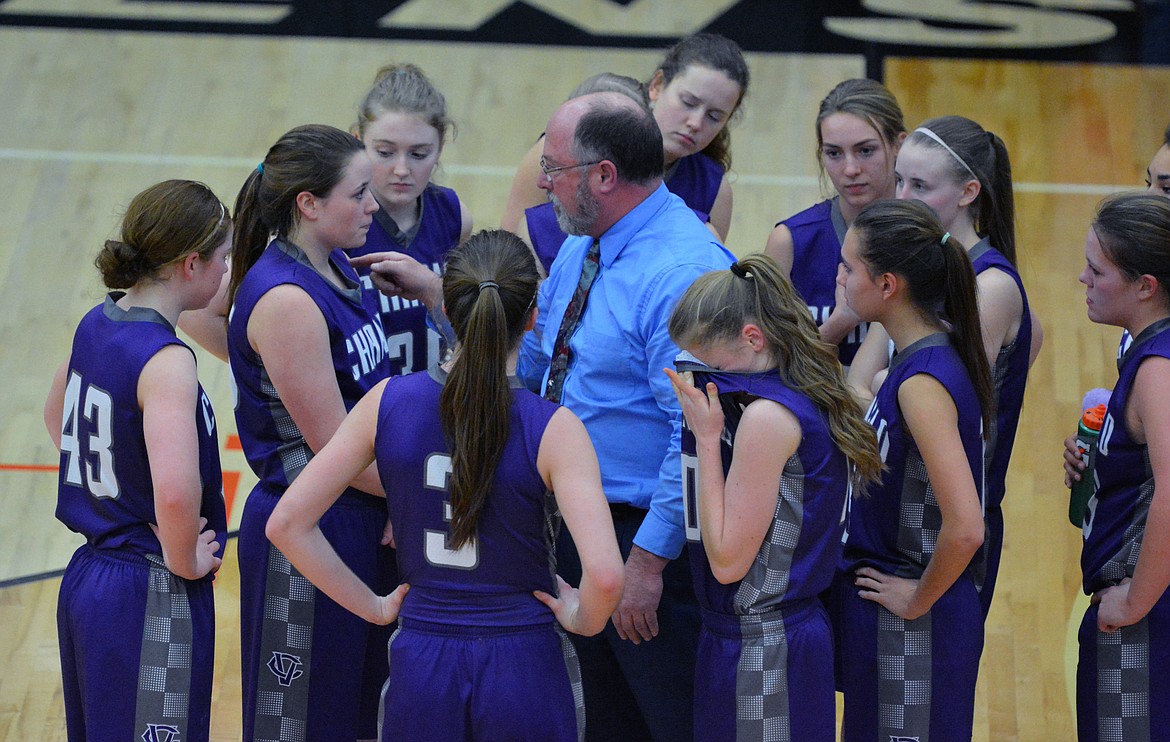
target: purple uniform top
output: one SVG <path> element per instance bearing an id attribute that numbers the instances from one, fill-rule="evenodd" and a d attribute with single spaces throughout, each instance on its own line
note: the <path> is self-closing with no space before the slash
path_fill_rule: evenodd
<path id="1" fill-rule="evenodd" d="M 975 245 L 970 254 L 976 274 L 995 268 L 1001 270 L 1012 278 L 1019 290 L 1023 306 L 1020 327 L 1012 343 L 1000 349 L 992 368 L 993 381 L 996 394 L 996 413 L 993 429 L 987 437 L 989 457 L 987 464 L 986 497 L 988 508 L 998 508 L 1004 499 L 1006 474 L 1024 398 L 1032 336 L 1032 322 L 1027 296 L 1018 272 L 1005 257 L 985 239 Z"/>
<path id="2" fill-rule="evenodd" d="M 905 425 L 898 402 L 898 390 L 902 382 L 916 374 L 927 374 L 941 383 L 954 401 L 958 415 L 958 428 L 969 467 L 981 499 L 983 495 L 983 450 L 981 408 L 975 389 L 959 356 L 944 333 L 936 333 L 913 343 L 892 360 L 888 374 L 865 417 L 877 432 L 880 453 L 886 468 L 878 485 L 870 488 L 868 495 L 851 503 L 842 570 L 852 572 L 861 566 L 873 566 L 886 573 L 914 579 L 920 578 L 932 556 L 942 522 L 941 512 L 919 450 Z M 981 560 L 977 554 L 968 570 L 978 586 L 981 578 Z"/>
<path id="3" fill-rule="evenodd" d="M 249 270 L 239 288 L 230 313 L 228 335 L 230 364 L 235 382 L 237 396 L 235 414 L 243 451 L 261 486 L 274 493 L 282 493 L 314 455 L 275 388 L 259 355 L 250 347 L 246 332 L 252 311 L 262 296 L 277 285 L 290 284 L 300 287 L 313 299 L 325 318 L 335 378 L 347 411 L 352 408 L 371 387 L 389 375 L 389 362 L 375 294 L 362 289 L 343 252 L 335 249 L 329 257 L 335 268 L 346 278 L 348 288 L 339 288 L 319 274 L 299 247 L 278 239 L 273 241 Z"/>
<path id="4" fill-rule="evenodd" d="M 776 610 L 783 604 L 816 597 L 829 586 L 842 551 L 845 507 L 849 492 L 847 459 L 833 441 L 825 417 L 807 396 L 788 387 L 777 372 L 753 373 L 718 371 L 705 366 L 680 360 L 678 372 L 693 371 L 695 385 L 702 389 L 709 380 L 716 384 L 726 419 L 721 445 L 725 475 L 730 467 L 737 427 L 746 406 L 759 397 L 777 402 L 797 417 L 803 435 L 796 452 L 785 462 L 772 523 L 751 568 L 740 582 L 721 585 L 714 577 L 699 537 L 696 444 L 693 433 L 684 425 L 682 444 L 684 507 L 695 591 L 702 608 L 724 614 L 741 615 Z"/>
<path id="5" fill-rule="evenodd" d="M 448 254 L 459 242 L 462 230 L 462 217 L 459 199 L 454 190 L 430 184 L 420 196 L 421 208 L 418 224 L 405 234 L 399 232 L 398 227 L 383 209 L 378 211 L 370 227 L 365 245 L 349 253 L 355 257 L 372 253 L 393 251 L 406 254 L 441 275 Z M 363 286 L 377 298 L 389 354 L 390 374 L 394 375 L 427 369 L 439 361 L 441 336 L 426 325 L 427 309 L 421 301 L 383 295 L 374 288 L 369 276 L 369 268 L 363 267 L 357 270 Z"/>
<path id="6" fill-rule="evenodd" d="M 793 245 L 793 262 L 790 276 L 794 286 L 805 301 L 814 320 L 818 326 L 824 323 L 836 306 L 836 280 L 843 241 L 847 228 L 839 207 L 839 196 L 819 203 L 779 223 L 787 227 L 792 237 Z M 861 323 L 849 333 L 839 345 L 839 359 L 846 367 L 851 363 L 865 335 L 868 323 Z"/>
<path id="7" fill-rule="evenodd" d="M 720 164 L 700 152 L 678 160 L 666 174 L 664 180 L 668 190 L 679 196 L 703 223 L 707 223 L 725 173 Z M 547 274 L 567 235 L 558 226 L 551 201 L 524 210 L 530 242 Z"/>
<path id="8" fill-rule="evenodd" d="M 1095 491 L 1087 504 L 1083 528 L 1084 541 L 1081 559 L 1084 593 L 1089 594 L 1117 584 L 1124 578 L 1133 576 L 1141 548 L 1155 484 L 1147 445 L 1136 442 L 1125 428 L 1125 413 L 1139 367 L 1146 358 L 1155 356 L 1170 357 L 1170 319 L 1162 319 L 1142 331 L 1119 362 L 1119 378 L 1110 398 L 1096 451 L 1095 466 Z"/>
<path id="9" fill-rule="evenodd" d="M 69 360 L 65 393 L 57 518 L 72 530 L 85 536 L 89 544 L 99 549 L 126 549 L 135 553 L 162 555 L 161 545 L 148 524 L 157 523 L 152 479 L 143 428 L 143 414 L 138 402 L 138 382 L 143 369 L 155 354 L 170 344 L 188 348 L 177 336 L 172 325 L 155 310 L 143 307 L 121 308 L 114 303 L 123 294 L 116 292 L 86 314 L 76 330 Z M 210 402 L 200 385 L 196 408 L 192 410 L 198 435 L 201 500 L 200 513 L 216 533 L 221 557 L 227 529 L 217 430 Z"/>
<path id="10" fill-rule="evenodd" d="M 696 214 L 704 224 L 709 220 L 711 211 L 715 203 L 725 172 L 721 164 L 700 152 L 679 159 L 667 171 L 664 179 L 668 189 L 680 197 Z"/>
<path id="11" fill-rule="evenodd" d="M 514 384 L 509 436 L 478 523 L 476 539 L 456 551 L 447 547 L 451 503 L 446 489 L 451 466 L 450 450 L 439 419 L 439 400 L 443 382 L 424 372 L 389 379 L 381 398 L 375 441 L 376 462 L 388 495 L 387 503 L 394 530 L 401 581 L 412 585 L 401 611 L 402 618 L 466 626 L 519 626 L 552 624 L 554 615 L 531 594 L 534 589 L 556 594 L 554 547 L 560 521 L 554 497 L 546 487 L 535 463 L 545 428 L 558 406 Z"/>

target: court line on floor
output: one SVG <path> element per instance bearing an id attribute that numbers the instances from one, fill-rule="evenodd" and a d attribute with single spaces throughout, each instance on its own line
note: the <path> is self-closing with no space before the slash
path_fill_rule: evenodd
<path id="1" fill-rule="evenodd" d="M 64 568 L 26 575 L 0 580 L 0 590 L 7 588 L 19 586 L 49 579 L 60 578 L 64 573 Z M 239 531 L 228 531 L 227 539 L 230 540 L 238 537 Z"/>
<path id="2" fill-rule="evenodd" d="M 256 158 L 217 156 L 106 152 L 67 150 L 0 148 L 0 160 L 99 164 L 168 165 L 195 167 L 250 168 L 255 166 Z M 1097 184 L 1038 182 L 1015 182 L 1014 191 L 1022 193 L 1099 196 L 1137 188 L 1139 184 Z M 806 175 L 738 173 L 733 171 L 733 182 L 738 184 L 789 187 L 816 187 L 820 182 L 819 177 Z M 447 162 L 441 166 L 443 171 L 452 175 L 511 179 L 515 173 L 515 166 L 472 165 Z"/>
<path id="3" fill-rule="evenodd" d="M 59 464 L 45 465 L 21 464 L 0 464 L 0 471 L 38 472 L 56 472 L 59 468 Z"/>

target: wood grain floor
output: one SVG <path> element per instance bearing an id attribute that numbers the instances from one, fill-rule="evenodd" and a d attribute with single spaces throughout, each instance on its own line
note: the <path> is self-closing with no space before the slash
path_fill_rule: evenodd
<path id="1" fill-rule="evenodd" d="M 78 539 L 53 519 L 56 455 L 42 428 L 40 409 L 53 369 L 64 358 L 76 320 L 102 296 L 92 259 L 132 194 L 168 176 L 203 179 L 227 202 L 272 141 L 293 125 L 315 121 L 346 127 L 377 66 L 396 59 L 420 64 L 445 93 L 460 132 L 444 153 L 438 179 L 459 191 L 480 227 L 497 225 L 514 166 L 558 103 L 580 79 L 604 69 L 646 78 L 657 60 L 656 52 L 39 30 L 0 29 L 0 252 L 0 284 L 10 309 L 0 314 L 0 475 L 0 627 L 0 739 L 64 740 L 54 619 L 58 578 L 20 580 L 62 569 Z M 1089 218 L 1099 197 L 1119 187 L 1138 186 L 1166 123 L 1163 100 L 1170 72 L 1113 66 L 895 59 L 886 64 L 887 84 L 900 96 L 909 124 L 944 112 L 968 115 L 1004 137 L 1015 169 L 1021 261 L 1032 304 L 1045 325 L 1046 345 L 1033 371 L 1005 501 L 1007 532 L 1003 571 L 991 616 L 978 693 L 975 740 L 1061 740 L 1073 738 L 1069 644 L 1077 609 L 1079 533 L 1067 523 L 1059 463 L 1060 443 L 1078 419 L 1080 395 L 1089 387 L 1113 385 L 1116 330 L 1089 324 L 1077 280 Z M 728 245 L 739 254 L 761 250 L 773 223 L 818 199 L 812 122 L 819 99 L 836 81 L 864 73 L 861 57 L 752 54 L 753 86 L 743 118 L 734 125 L 735 215 Z M 214 740 L 239 739 L 237 576 L 233 543 L 217 584 L 218 630 Z M 227 369 L 203 355 L 199 371 L 218 411 L 222 438 L 233 431 Z M 224 470 L 240 473 L 239 499 L 254 481 L 238 451 L 224 449 Z"/>

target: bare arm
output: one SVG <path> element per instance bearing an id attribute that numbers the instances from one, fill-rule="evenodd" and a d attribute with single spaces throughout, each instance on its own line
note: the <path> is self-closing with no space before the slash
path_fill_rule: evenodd
<path id="1" fill-rule="evenodd" d="M 48 432 L 56 448 L 60 451 L 64 406 L 64 400 L 69 359 L 66 359 L 58 368 L 55 373 L 46 400 L 43 410 L 43 418 Z"/>
<path id="2" fill-rule="evenodd" d="M 229 270 L 223 277 L 219 291 L 205 308 L 183 311 L 178 318 L 178 326 L 199 345 L 223 362 L 228 362 L 227 320 L 229 287 L 231 274 Z"/>
<path id="3" fill-rule="evenodd" d="M 870 404 L 875 396 L 880 383 L 877 383 L 882 372 L 888 369 L 890 357 L 888 334 L 880 323 L 870 323 L 867 333 L 854 357 L 847 374 L 847 383 L 851 391 L 864 408 Z"/>
<path id="4" fill-rule="evenodd" d="M 764 249 L 765 254 L 774 259 L 784 273 L 790 277 L 794 260 L 794 242 L 790 231 L 785 225 L 779 224 L 772 231 L 769 236 Z"/>
<path id="5" fill-rule="evenodd" d="M 714 575 L 719 582 L 727 584 L 743 579 L 754 562 L 773 520 L 784 465 L 800 445 L 801 431 L 798 419 L 788 410 L 772 400 L 758 399 L 748 405 L 737 429 L 732 463 L 725 479 L 720 444 L 724 421 L 715 384 L 709 382 L 705 390 L 698 389 L 667 368 L 689 426 L 695 434 L 699 467 L 699 519 L 702 542 Z"/>
<path id="6" fill-rule="evenodd" d="M 612 518 L 602 489 L 598 462 L 584 425 L 571 411 L 562 406 L 552 417 L 543 435 L 537 459 L 538 469 L 555 496 L 560 511 L 578 549 L 582 567 L 581 583 L 577 591 L 559 579 L 559 594 L 556 598 L 537 590 L 535 596 L 552 609 L 558 621 L 569 632 L 590 636 L 601 631 L 619 603 L 622 593 L 624 568 L 616 540 Z"/>
<path id="7" fill-rule="evenodd" d="M 1098 627 L 1108 633 L 1119 627 L 1133 624 L 1145 617 L 1170 586 L 1170 495 L 1166 484 L 1170 481 L 1170 397 L 1164 392 L 1170 384 L 1170 358 L 1150 357 L 1143 361 L 1138 371 L 1129 405 L 1126 424 L 1137 429 L 1146 441 L 1155 485 L 1138 559 L 1132 581 L 1101 591 L 1095 597 L 1100 599 Z"/>
<path id="8" fill-rule="evenodd" d="M 519 164 L 513 179 L 501 220 L 501 229 L 515 232 L 517 226 L 522 219 L 524 210 L 547 200 L 547 195 L 536 185 L 541 174 L 539 164 L 543 151 L 543 133 L 526 153 Z"/>
<path id="9" fill-rule="evenodd" d="M 460 207 L 461 223 L 459 242 L 461 244 L 469 238 L 473 230 L 473 218 L 471 213 L 461 199 L 459 202 Z"/>
<path id="10" fill-rule="evenodd" d="M 863 589 L 860 596 L 880 603 L 892 612 L 910 621 L 928 612 L 935 602 L 960 577 L 983 542 L 984 528 L 980 495 L 966 457 L 958 429 L 958 414 L 952 398 L 937 380 L 925 374 L 917 374 L 903 382 L 898 391 L 898 399 L 907 427 L 921 454 L 941 512 L 942 520 L 934 553 L 921 578 L 914 580 L 885 575 L 871 568 L 858 569 L 856 584 Z"/>
<path id="11" fill-rule="evenodd" d="M 249 320 L 247 331 L 249 342 L 260 356 L 276 390 L 311 450 L 315 453 L 322 451 L 347 414 L 333 368 L 325 319 L 315 302 L 299 287 L 286 284 L 272 288 L 258 301 Z M 385 496 L 375 467 L 371 466 L 352 480 L 352 486 L 365 492 Z"/>
<path id="12" fill-rule="evenodd" d="M 708 217 L 708 222 L 713 228 L 721 242 L 726 240 L 728 235 L 731 224 L 733 205 L 733 195 L 731 185 L 725 172 L 722 178 L 720 186 Z"/>
<path id="13" fill-rule="evenodd" d="M 989 363 L 993 368 L 1000 349 L 1014 341 L 1018 334 L 1023 313 L 1023 300 L 1017 285 L 1009 275 L 998 269 L 989 269 L 979 274 L 977 278 L 977 299 L 983 336 L 983 344 Z"/>
<path id="14" fill-rule="evenodd" d="M 529 248 L 532 253 L 533 258 L 536 262 L 536 266 L 541 279 L 547 278 L 547 273 L 537 254 L 535 249 L 532 244 L 527 224 L 527 218 L 523 215 L 514 232 Z"/>
<path id="15" fill-rule="evenodd" d="M 422 301 L 432 313 L 440 310 L 442 305 L 442 278 L 428 267 L 405 253 L 394 251 L 389 252 L 371 253 L 350 258 L 351 265 L 370 267 L 372 283 L 379 291 L 388 296 L 401 296 L 406 299 Z"/>
<path id="16" fill-rule="evenodd" d="M 837 283 L 835 290 L 835 304 L 830 314 L 819 327 L 821 339 L 832 345 L 838 345 L 855 328 L 860 324 L 860 319 L 847 304 L 843 284 Z M 839 263 L 838 271 L 842 270 Z"/>
<path id="17" fill-rule="evenodd" d="M 189 349 L 172 344 L 157 352 L 143 369 L 138 382 L 138 401 L 143 413 L 143 431 L 153 486 L 157 533 L 167 568 L 176 575 L 188 579 L 199 579 L 219 568 L 221 560 L 214 555 L 219 545 L 214 539 L 214 531 L 200 532 L 206 523 L 200 516 L 202 494 L 196 410 L 199 405 L 195 358 Z"/>
<path id="18" fill-rule="evenodd" d="M 1031 340 L 1031 344 L 1029 352 L 1029 369 L 1038 356 L 1042 346 L 1044 335 L 1042 326 L 1035 309 L 1030 307 L 1030 314 L 1032 330 Z"/>
<path id="19" fill-rule="evenodd" d="M 379 405 L 385 385 L 383 381 L 373 388 L 354 408 L 327 444 L 309 463 L 280 499 L 266 524 L 266 535 L 301 573 L 328 596 L 354 614 L 372 623 L 384 625 L 396 619 L 408 586 L 402 584 L 388 596 L 378 596 L 345 564 L 320 530 L 318 521 L 335 502 L 350 482 L 372 467 L 374 460 L 374 443 Z"/>

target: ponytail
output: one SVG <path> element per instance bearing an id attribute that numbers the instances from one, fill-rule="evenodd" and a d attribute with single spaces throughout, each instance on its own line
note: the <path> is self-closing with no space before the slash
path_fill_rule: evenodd
<path id="1" fill-rule="evenodd" d="M 440 398 L 440 420 L 453 458 L 449 490 L 452 506 L 450 546 L 456 549 L 475 540 L 480 514 L 493 487 L 496 470 L 510 433 L 512 392 L 507 370 L 508 355 L 520 344 L 540 279 L 532 253 L 517 236 L 501 230 L 487 230 L 477 233 L 450 253 L 443 281 L 444 303 L 459 345 Z"/>
<path id="2" fill-rule="evenodd" d="M 863 412 L 848 389 L 835 347 L 823 342 L 805 304 L 787 277 L 772 258 L 761 253 L 742 258 L 728 270 L 709 272 L 699 277 L 684 293 L 672 313 L 668 326 L 671 338 L 680 347 L 702 346 L 735 339 L 746 323 L 755 323 L 761 328 L 779 375 L 789 387 L 807 396 L 826 418 L 832 439 L 851 464 L 855 495 L 863 494 L 865 485 L 879 480 L 882 465 L 873 428 L 865 421 Z"/>
<path id="3" fill-rule="evenodd" d="M 996 397 L 989 364 L 983 341 L 976 290 L 976 275 L 965 247 L 957 240 L 949 237 L 942 242 L 941 250 L 945 266 L 943 312 L 951 327 L 952 342 L 962 361 L 974 386 L 981 407 L 984 429 L 989 431 L 993 420 Z"/>
<path id="4" fill-rule="evenodd" d="M 304 125 L 288 131 L 269 149 L 263 161 L 249 175 L 238 195 L 235 206 L 236 217 L 232 255 L 232 272 L 229 290 L 229 308 L 248 270 L 260 257 L 272 236 L 286 238 L 300 219 L 296 199 L 300 193 L 307 192 L 324 199 L 342 178 L 354 155 L 364 150 L 362 143 L 353 135 L 330 126 L 320 125 Z"/>
<path id="5" fill-rule="evenodd" d="M 948 328 L 948 333 L 979 397 L 985 431 L 989 429 L 994 416 L 995 395 L 988 361 L 984 348 L 976 295 L 975 274 L 965 247 L 942 228 L 933 210 L 920 201 L 886 199 L 873 202 L 861 210 L 851 227 L 860 237 L 860 257 L 872 275 L 892 273 L 905 279 L 910 303 L 925 317 Z"/>
<path id="6" fill-rule="evenodd" d="M 976 229 L 983 228 L 992 244 L 1014 267 L 1018 268 L 1014 224 L 1014 197 L 1010 161 L 1005 143 L 994 132 L 986 132 L 994 155 L 994 164 L 990 176 L 990 191 L 985 198 L 985 206 L 980 209 L 980 221 Z"/>
<path id="7" fill-rule="evenodd" d="M 238 289 L 248 271 L 259 258 L 268 243 L 269 235 L 268 230 L 260 220 L 259 209 L 256 204 L 261 174 L 259 169 L 252 171 L 237 196 L 234 208 L 235 217 L 231 258 L 231 273 L 228 296 L 228 307 L 233 303 Z"/>
<path id="8" fill-rule="evenodd" d="M 980 183 L 980 194 L 972 205 L 974 229 L 982 237 L 987 237 L 993 246 L 1016 268 L 1017 262 L 1014 223 L 1014 198 L 1010 160 L 1006 146 L 998 136 L 984 129 L 973 120 L 960 116 L 951 115 L 926 120 L 910 136 L 908 142 L 943 151 L 950 171 L 956 182 L 964 183 L 973 177 Z"/>

